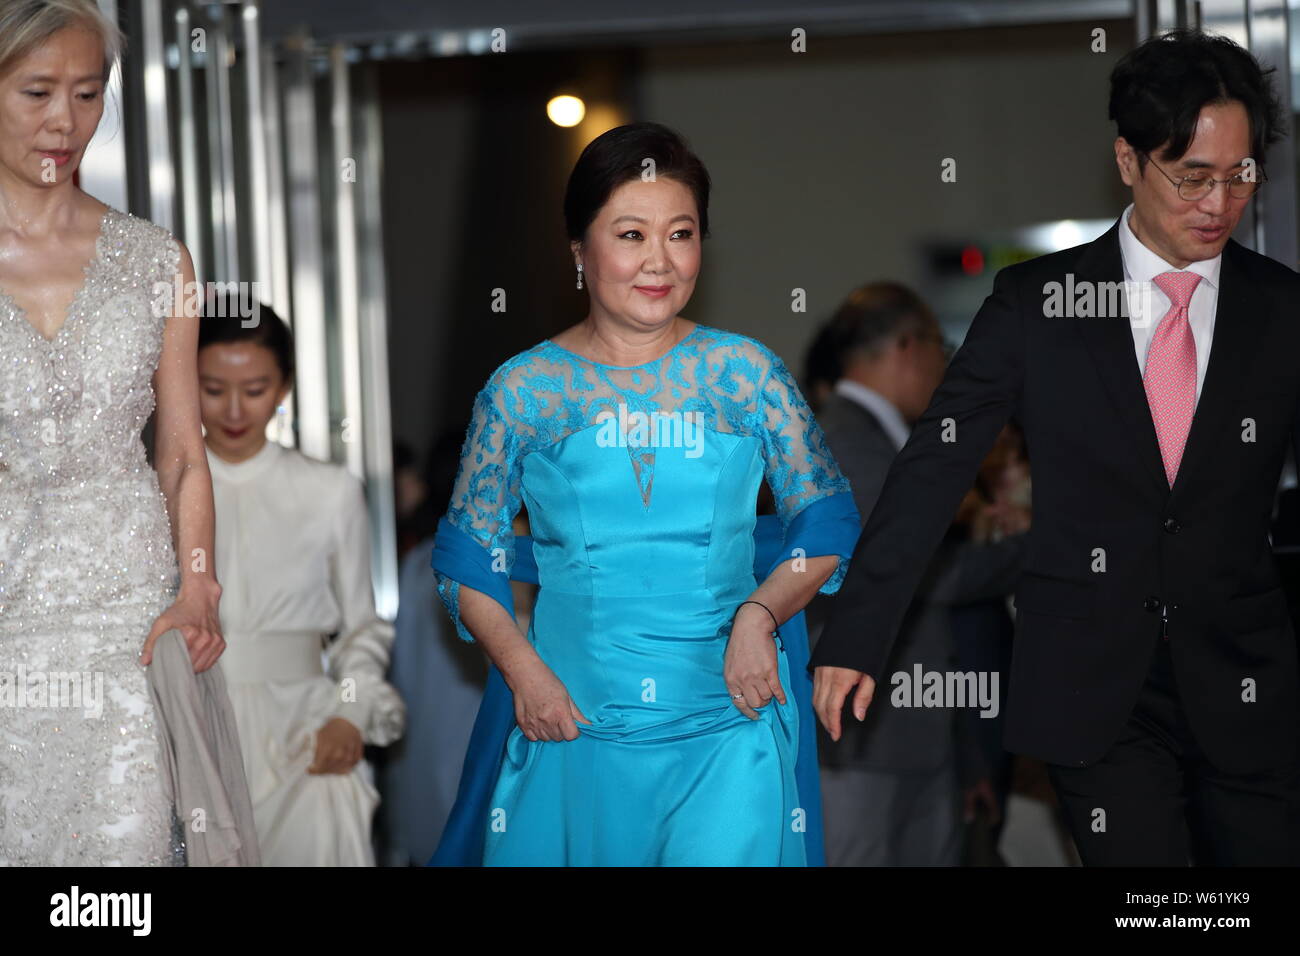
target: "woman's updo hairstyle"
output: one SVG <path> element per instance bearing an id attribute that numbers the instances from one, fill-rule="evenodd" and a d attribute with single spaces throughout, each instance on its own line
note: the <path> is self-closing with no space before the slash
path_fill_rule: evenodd
<path id="1" fill-rule="evenodd" d="M 627 182 L 641 179 L 646 168 L 645 159 L 653 160 L 656 179 L 665 178 L 680 182 L 694 194 L 699 216 L 699 234 L 702 239 L 708 236 L 708 205 L 710 178 L 703 164 L 677 132 L 661 124 L 650 122 L 640 122 L 613 128 L 594 139 L 583 150 L 569 178 L 564 201 L 564 211 L 568 235 L 571 240 L 582 241 L 588 228 L 617 188 Z"/>
<path id="2" fill-rule="evenodd" d="M 244 318 L 241 297 L 213 286 L 206 295 L 204 313 L 199 329 L 198 351 L 209 345 L 247 343 L 262 346 L 272 353 L 285 383 L 292 384 L 295 370 L 293 337 L 288 325 L 271 307 L 263 303 L 253 304 L 253 316 Z"/>

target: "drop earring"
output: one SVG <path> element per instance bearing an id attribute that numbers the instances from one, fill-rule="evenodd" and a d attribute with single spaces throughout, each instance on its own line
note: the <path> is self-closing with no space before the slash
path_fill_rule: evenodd
<path id="1" fill-rule="evenodd" d="M 579 290 L 583 289 L 583 268 L 582 264 L 577 264 L 577 281 L 576 288 Z"/>

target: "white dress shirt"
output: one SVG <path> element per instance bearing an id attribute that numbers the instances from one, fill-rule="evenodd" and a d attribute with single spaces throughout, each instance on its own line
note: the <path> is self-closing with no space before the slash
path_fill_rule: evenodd
<path id="1" fill-rule="evenodd" d="M 1171 306 L 1171 301 L 1152 281 L 1157 274 L 1177 270 L 1139 240 L 1128 223 L 1134 206 L 1130 203 L 1121 217 L 1119 238 L 1125 281 L 1129 283 L 1150 283 L 1144 290 L 1149 296 L 1151 315 L 1144 320 L 1130 320 L 1139 371 L 1144 373 L 1147 355 L 1154 332 Z M 1202 276 L 1189 302 L 1188 318 L 1196 349 L 1196 398 L 1198 402 L 1203 385 L 1213 338 L 1221 262 L 1220 256 L 1190 263 L 1186 270 Z M 1130 295 L 1130 316 L 1141 314 Z"/>
<path id="2" fill-rule="evenodd" d="M 873 414 L 897 449 L 901 449 L 908 439 L 911 430 L 897 408 L 881 394 L 862 384 L 852 380 L 843 378 L 837 381 L 834 388 L 835 392 L 855 402 Z"/>

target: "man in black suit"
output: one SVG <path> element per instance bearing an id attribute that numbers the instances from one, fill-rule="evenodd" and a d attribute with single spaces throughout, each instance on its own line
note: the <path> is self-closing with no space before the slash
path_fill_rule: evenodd
<path id="1" fill-rule="evenodd" d="M 1004 423 L 1013 414 L 1023 426 L 1033 475 L 1033 519 L 1024 574 L 1016 593 L 1017 624 L 1006 728 L 1007 749 L 1046 760 L 1083 860 L 1088 865 L 1290 864 L 1297 788 L 1297 642 L 1266 531 L 1300 396 L 1300 275 L 1229 239 L 1260 181 L 1264 151 L 1280 134 L 1278 101 L 1256 60 L 1227 39 L 1180 30 L 1146 42 L 1123 58 L 1111 75 L 1110 117 L 1117 122 L 1116 162 L 1134 202 L 1106 234 L 1091 243 L 1001 270 L 938 391 L 893 465 L 854 553 L 847 579 L 813 656 L 815 708 L 833 739 L 841 736 L 840 709 L 851 692 L 856 719 L 863 719 L 907 606 L 955 509 Z"/>

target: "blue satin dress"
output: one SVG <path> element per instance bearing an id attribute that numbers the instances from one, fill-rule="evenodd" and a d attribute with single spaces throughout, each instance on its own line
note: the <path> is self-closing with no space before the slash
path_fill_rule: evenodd
<path id="1" fill-rule="evenodd" d="M 833 552 L 840 564 L 821 590 L 832 593 L 842 580 L 859 526 L 849 489 L 793 379 L 779 358 L 753 339 L 700 325 L 661 360 L 631 369 L 593 363 L 548 341 L 509 360 L 495 372 L 476 402 L 451 506 L 438 531 L 433 559 L 441 593 L 462 637 L 471 638 L 459 619 L 458 588 L 466 585 L 493 596 L 513 613 L 507 582 L 520 558 L 510 519 L 527 504 L 539 591 L 527 637 L 587 718 L 574 741 L 529 741 L 515 725 L 503 742 L 476 727 L 461 794 L 481 776 L 470 765 L 496 767 L 486 795 L 454 810 L 443 842 L 481 848 L 485 865 L 807 865 L 809 817 L 821 822 L 816 793 L 800 786 L 799 757 L 810 759 L 806 672 L 793 673 L 788 648 L 777 653 L 787 704 L 774 700 L 752 721 L 735 707 L 722 676 L 730 619 L 755 589 L 755 499 L 764 479 L 771 485 L 782 524 L 782 544 L 770 567 Z M 500 696 L 500 676 L 495 674 L 488 693 Z"/>

